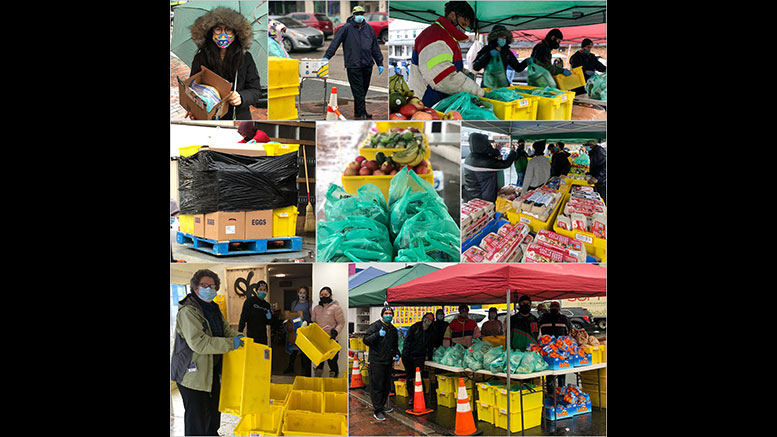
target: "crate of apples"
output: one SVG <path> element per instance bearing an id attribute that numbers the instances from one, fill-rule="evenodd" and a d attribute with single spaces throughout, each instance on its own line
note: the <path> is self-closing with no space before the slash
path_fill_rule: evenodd
<path id="1" fill-rule="evenodd" d="M 401 164 L 393 161 L 391 157 L 381 157 L 382 153 L 378 152 L 377 159 L 369 160 L 359 154 L 353 161 L 349 162 L 344 171 L 342 176 L 380 176 L 393 175 L 405 167 L 416 172 L 416 174 L 422 175 L 431 173 L 429 161 L 423 158 L 417 165 Z"/>

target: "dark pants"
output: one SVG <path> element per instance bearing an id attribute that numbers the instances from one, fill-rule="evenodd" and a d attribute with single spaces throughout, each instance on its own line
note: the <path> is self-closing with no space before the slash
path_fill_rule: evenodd
<path id="1" fill-rule="evenodd" d="M 329 365 L 330 371 L 336 372 L 334 377 L 338 377 L 339 375 L 339 366 L 338 362 L 339 352 L 337 352 L 333 357 L 333 358 L 326 361 Z M 322 362 L 315 368 L 318 370 L 323 370 L 324 362 Z"/>
<path id="2" fill-rule="evenodd" d="M 415 399 L 414 397 L 415 389 L 415 377 L 416 367 L 420 368 L 421 372 L 422 393 L 425 389 L 423 383 L 424 357 L 418 357 L 414 358 L 402 355 L 402 360 L 405 370 L 406 385 L 408 397 L 408 403 L 411 408 Z"/>
<path id="3" fill-rule="evenodd" d="M 311 360 L 301 351 L 293 351 L 290 356 L 289 361 L 288 369 L 293 370 L 296 358 L 298 355 L 300 358 L 302 370 L 302 376 L 310 377 Z M 337 366 L 336 362 L 334 366 Z M 331 363 L 330 366 L 331 369 Z"/>
<path id="4" fill-rule="evenodd" d="M 183 401 L 185 411 L 184 416 L 185 436 L 217 436 L 220 425 L 220 413 L 218 409 L 220 394 L 220 376 L 214 372 L 214 377 L 211 392 L 206 392 L 187 388 L 178 383 L 177 385 Z"/>
<path id="5" fill-rule="evenodd" d="M 347 68 L 347 75 L 354 101 L 354 119 L 367 114 L 365 100 L 370 83 L 372 71 L 372 66 L 368 67 L 362 68 Z"/>
<path id="6" fill-rule="evenodd" d="M 388 399 L 392 383 L 392 363 L 384 364 L 371 362 L 369 366 L 369 381 L 371 401 L 372 401 L 374 413 L 383 412 Z"/>

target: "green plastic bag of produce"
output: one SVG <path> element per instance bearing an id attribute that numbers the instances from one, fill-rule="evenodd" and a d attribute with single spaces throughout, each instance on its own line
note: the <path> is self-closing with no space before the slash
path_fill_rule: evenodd
<path id="1" fill-rule="evenodd" d="M 504 102 L 509 102 L 522 99 L 524 97 L 515 91 L 508 88 L 498 88 L 492 90 L 485 93 L 484 97 L 489 99 L 496 100 Z"/>
<path id="2" fill-rule="evenodd" d="M 471 354 L 467 354 L 464 358 L 462 363 L 462 367 L 470 369 L 474 371 L 483 369 L 483 363 Z"/>
<path id="3" fill-rule="evenodd" d="M 397 255 L 394 260 L 396 262 L 460 262 L 460 236 L 428 230 L 426 234 L 413 237 L 409 242 L 409 247 L 397 249 Z"/>
<path id="4" fill-rule="evenodd" d="M 453 220 L 444 205 L 440 208 L 440 204 L 435 202 L 432 206 L 426 207 L 402 223 L 401 227 L 394 241 L 394 248 L 398 250 L 415 246 L 416 247 L 420 246 L 423 241 L 431 242 L 436 241 L 447 244 L 452 242 L 456 246 L 460 236 L 460 231 L 458 226 Z M 414 239 L 426 237 L 426 239 L 418 241 L 413 245 Z M 448 236 L 454 237 L 452 241 Z M 392 232 L 394 223 L 392 220 Z M 435 232 L 430 235 L 430 231 Z"/>
<path id="5" fill-rule="evenodd" d="M 509 358 L 510 366 L 510 372 L 513 374 L 520 373 L 516 371 L 519 367 L 524 353 L 513 349 L 510 353 L 510 360 Z"/>
<path id="6" fill-rule="evenodd" d="M 459 92 L 441 100 L 433 106 L 433 109 L 443 112 L 454 110 L 460 113 L 463 119 L 468 120 L 498 120 L 493 111 L 493 106 L 488 102 L 483 102 L 477 97 L 465 92 Z"/>
<path id="7" fill-rule="evenodd" d="M 504 350 L 499 356 L 490 362 L 487 369 L 493 373 L 500 373 L 504 372 L 506 366 L 507 360 L 507 354 Z M 485 366 L 485 361 L 484 364 Z"/>
<path id="8" fill-rule="evenodd" d="M 320 262 L 345 262 L 349 261 L 358 262 L 390 262 L 393 257 L 393 248 L 389 239 L 388 230 L 385 225 L 367 217 L 353 216 L 344 220 L 334 221 L 318 221 L 317 226 L 317 257 Z"/>
<path id="9" fill-rule="evenodd" d="M 483 362 L 484 368 L 493 372 L 497 373 L 501 372 L 501 369 L 495 372 L 491 369 L 491 364 L 500 359 L 498 365 L 504 366 L 504 348 L 501 346 L 493 347 L 484 353 Z"/>
<path id="10" fill-rule="evenodd" d="M 537 351 L 531 351 L 523 354 L 520 364 L 516 373 L 531 373 L 546 370 L 549 366 L 548 364 Z"/>
<path id="11" fill-rule="evenodd" d="M 456 344 L 451 347 L 445 352 L 441 362 L 441 364 L 449 366 L 460 367 L 466 350 L 461 344 Z"/>
<path id="12" fill-rule="evenodd" d="M 391 209 L 394 203 L 404 195 L 409 187 L 412 192 L 423 192 L 436 195 L 439 198 L 432 184 L 424 180 L 415 173 L 415 171 L 408 171 L 407 166 L 394 175 L 394 176 L 391 180 L 389 189 L 388 204 L 389 209 Z"/>
<path id="13" fill-rule="evenodd" d="M 501 56 L 492 56 L 490 61 L 484 69 L 483 78 L 483 85 L 487 88 L 499 88 L 506 87 L 510 85 L 506 75 L 506 69 L 501 60 Z"/>
<path id="14" fill-rule="evenodd" d="M 552 98 L 565 92 L 561 90 L 553 87 L 544 87 L 540 88 L 525 90 L 522 92 L 536 96 Z"/>
<path id="15" fill-rule="evenodd" d="M 588 96 L 594 99 L 607 101 L 606 93 L 607 89 L 606 77 L 606 73 L 600 74 L 602 75 L 596 74 L 592 75 L 586 82 L 585 86 L 585 90 Z"/>
<path id="16" fill-rule="evenodd" d="M 388 207 L 380 189 L 375 184 L 366 184 L 362 186 L 357 190 L 358 194 L 348 193 L 341 187 L 335 184 L 331 184 L 326 194 L 325 214 L 328 221 L 334 221 L 343 220 L 353 216 L 362 216 L 370 218 L 388 226 L 389 222 Z"/>
<path id="17" fill-rule="evenodd" d="M 557 85 L 551 74 L 547 69 L 536 64 L 532 62 L 529 65 L 527 69 L 527 83 L 529 86 L 546 87 L 554 87 Z"/>
<path id="18" fill-rule="evenodd" d="M 436 363 L 441 364 L 445 353 L 446 353 L 449 348 L 444 346 L 440 346 L 434 350 L 432 358 L 432 361 Z"/>

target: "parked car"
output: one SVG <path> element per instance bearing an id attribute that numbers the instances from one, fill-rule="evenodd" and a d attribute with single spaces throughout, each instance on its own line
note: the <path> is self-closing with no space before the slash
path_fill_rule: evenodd
<path id="1" fill-rule="evenodd" d="M 369 13 L 365 13 L 364 15 L 366 23 L 372 27 L 379 42 L 386 43 L 388 42 L 388 13 L 384 12 L 373 12 Z M 338 30 L 345 24 L 343 23 L 338 25 L 334 33 L 336 34 Z"/>
<path id="2" fill-rule="evenodd" d="M 560 312 L 568 318 L 571 327 L 577 329 L 585 329 L 590 334 L 595 333 L 599 333 L 602 329 L 594 323 L 594 316 L 587 309 L 580 307 L 568 307 L 566 308 L 561 308 Z M 536 310 L 532 310 L 531 313 L 539 318 L 539 315 Z"/>
<path id="3" fill-rule="evenodd" d="M 482 329 L 482 325 L 488 320 L 488 308 L 483 309 L 470 309 L 469 318 L 473 319 L 477 324 L 479 329 Z M 459 312 L 447 314 L 443 320 L 449 323 L 455 318 L 459 318 Z M 504 323 L 506 312 L 505 310 L 497 310 L 497 319 L 502 323 Z"/>
<path id="4" fill-rule="evenodd" d="M 314 50 L 322 46 L 324 41 L 324 34 L 319 30 L 306 25 L 296 19 L 286 16 L 270 16 L 269 18 L 280 22 L 286 26 L 285 36 L 283 40 L 284 47 L 287 52 L 306 50 Z"/>
<path id="5" fill-rule="evenodd" d="M 333 35 L 333 22 L 324 14 L 318 13 L 296 12 L 292 12 L 285 15 L 297 20 L 308 26 L 312 27 L 321 31 L 324 35 L 324 39 L 326 39 L 331 35 Z"/>

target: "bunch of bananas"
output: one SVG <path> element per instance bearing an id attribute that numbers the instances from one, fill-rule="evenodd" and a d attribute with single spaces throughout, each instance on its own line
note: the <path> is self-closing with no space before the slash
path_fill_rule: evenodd
<path id="1" fill-rule="evenodd" d="M 394 153 L 391 157 L 393 162 L 399 164 L 405 164 L 409 166 L 415 166 L 421 163 L 424 159 L 427 151 L 426 146 L 423 142 L 416 143 L 405 149 Z"/>
<path id="2" fill-rule="evenodd" d="M 403 97 L 408 98 L 414 96 L 414 91 L 410 90 L 402 75 L 400 74 L 395 74 L 390 78 L 389 85 L 389 93 L 400 93 Z"/>

